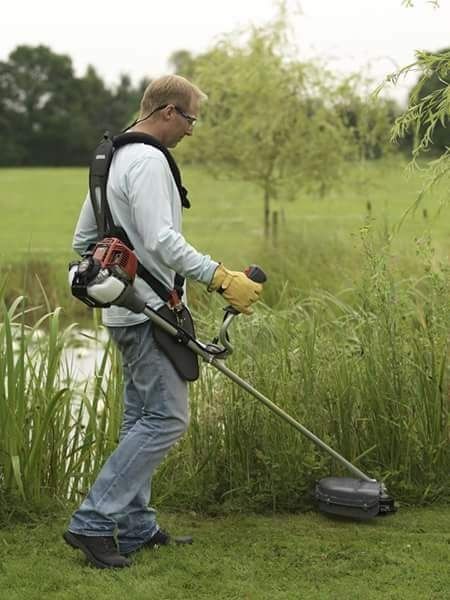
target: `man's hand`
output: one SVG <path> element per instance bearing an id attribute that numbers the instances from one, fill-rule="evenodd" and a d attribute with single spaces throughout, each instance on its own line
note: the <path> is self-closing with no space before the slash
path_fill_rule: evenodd
<path id="1" fill-rule="evenodd" d="M 208 287 L 208 291 L 218 291 L 230 303 L 232 307 L 244 314 L 251 314 L 250 305 L 257 300 L 262 291 L 262 284 L 255 282 L 248 278 L 244 272 L 229 271 L 221 264 L 219 264 Z"/>

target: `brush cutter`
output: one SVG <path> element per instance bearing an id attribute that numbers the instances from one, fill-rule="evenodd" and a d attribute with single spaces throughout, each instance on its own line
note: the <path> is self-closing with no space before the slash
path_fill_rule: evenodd
<path id="1" fill-rule="evenodd" d="M 116 238 L 102 240 L 86 258 L 79 262 L 70 264 L 69 279 L 73 295 L 89 305 L 104 308 L 113 305 L 123 306 L 136 313 L 144 313 L 152 323 L 172 336 L 181 344 L 221 372 L 261 402 L 274 413 L 343 465 L 355 477 L 327 477 L 316 482 L 314 494 L 321 512 L 361 520 L 395 512 L 394 500 L 388 494 L 384 484 L 372 479 L 265 396 L 227 367 L 224 361 L 233 351 L 227 331 L 233 320 L 239 313 L 231 307 L 225 308 L 225 316 L 218 336 L 210 343 L 202 343 L 179 325 L 163 317 L 136 294 L 133 283 L 136 272 L 136 257 L 130 249 Z M 254 281 L 262 283 L 267 279 L 264 273 L 259 267 L 253 265 L 246 270 L 247 276 Z"/>

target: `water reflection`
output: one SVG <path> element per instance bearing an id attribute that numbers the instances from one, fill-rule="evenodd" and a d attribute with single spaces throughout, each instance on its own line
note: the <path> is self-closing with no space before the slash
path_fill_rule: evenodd
<path id="1" fill-rule="evenodd" d="M 62 359 L 67 371 L 72 379 L 80 382 L 89 380 L 94 376 L 96 367 L 102 362 L 109 335 L 105 329 L 100 327 L 96 330 L 87 330 L 75 331 L 72 337 L 63 352 Z M 106 371 L 109 371 L 110 360 L 108 359 Z"/>

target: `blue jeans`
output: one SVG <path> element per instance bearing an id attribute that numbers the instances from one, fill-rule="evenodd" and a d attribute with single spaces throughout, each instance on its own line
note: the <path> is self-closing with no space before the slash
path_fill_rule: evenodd
<path id="1" fill-rule="evenodd" d="M 187 383 L 180 378 L 168 358 L 157 346 L 154 340 L 151 323 L 147 321 L 141 324 L 127 327 L 108 327 L 111 336 L 122 354 L 124 377 L 124 412 L 119 444 L 104 465 L 83 503 L 73 515 L 68 529 L 72 532 L 88 536 L 117 536 L 120 553 L 127 553 L 136 550 L 153 536 L 158 530 L 155 510 L 149 507 L 152 474 L 170 449 L 187 429 L 189 417 L 188 410 Z"/>

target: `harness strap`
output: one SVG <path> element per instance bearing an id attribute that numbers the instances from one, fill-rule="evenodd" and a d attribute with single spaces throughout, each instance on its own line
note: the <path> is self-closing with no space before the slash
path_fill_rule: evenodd
<path id="1" fill-rule="evenodd" d="M 163 301 L 167 303 L 171 298 L 171 292 L 138 261 L 137 275 L 143 279 Z M 174 287 L 180 299 L 182 298 L 184 291 L 183 287 L 184 285 L 184 278 L 176 272 L 174 283 Z"/>
<path id="2" fill-rule="evenodd" d="M 187 197 L 188 193 L 187 189 L 182 185 L 181 174 L 175 160 L 167 148 L 151 135 L 139 132 L 126 132 L 113 137 L 112 142 L 115 150 L 130 143 L 143 143 L 157 148 L 165 157 L 168 163 L 180 196 L 182 205 L 185 208 L 190 208 L 191 204 Z"/>
<path id="3" fill-rule="evenodd" d="M 110 228 L 114 228 L 114 224 L 106 196 L 106 186 L 110 167 L 114 151 L 113 142 L 108 132 L 105 132 L 102 140 L 95 150 L 90 166 L 89 177 L 89 184 L 90 198 L 96 221 L 99 240 L 103 239 L 106 235 Z"/>
<path id="4" fill-rule="evenodd" d="M 117 237 L 132 250 L 135 250 L 125 230 L 114 223 L 106 193 L 108 176 L 114 151 L 123 146 L 133 143 L 143 143 L 155 147 L 164 154 L 167 160 L 181 199 L 182 207 L 190 208 L 190 203 L 187 197 L 187 191 L 182 184 L 180 171 L 174 159 L 168 150 L 154 137 L 143 133 L 127 132 L 114 137 L 105 132 L 103 139 L 97 147 L 91 162 L 89 177 L 89 183 L 90 197 L 93 208 L 97 226 L 99 240 L 108 237 Z M 155 277 L 138 261 L 137 275 L 145 281 L 165 303 L 172 299 L 172 292 Z M 181 300 L 183 293 L 184 279 L 180 274 L 175 273 L 174 288 Z"/>

